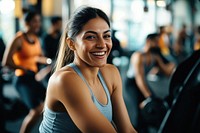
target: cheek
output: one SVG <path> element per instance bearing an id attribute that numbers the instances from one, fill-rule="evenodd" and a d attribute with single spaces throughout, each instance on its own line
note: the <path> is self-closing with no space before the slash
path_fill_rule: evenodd
<path id="1" fill-rule="evenodd" d="M 80 43 L 79 42 L 79 46 L 78 46 L 80 50 L 82 50 L 84 52 L 89 52 L 94 46 L 94 44 L 90 42 L 90 43 L 83 41 Z"/>
<path id="2" fill-rule="evenodd" d="M 113 47 L 112 40 L 109 44 L 110 48 L 112 48 Z"/>
<path id="3" fill-rule="evenodd" d="M 84 54 L 90 54 L 91 50 L 93 49 L 92 45 L 84 45 L 82 48 L 83 55 Z"/>
<path id="4" fill-rule="evenodd" d="M 35 26 L 36 28 L 40 28 L 41 24 L 40 22 L 36 23 Z"/>
<path id="5" fill-rule="evenodd" d="M 112 42 L 113 41 L 111 41 L 107 43 L 107 48 L 108 46 L 109 50 L 111 50 L 113 45 Z"/>
<path id="6" fill-rule="evenodd" d="M 77 51 L 79 55 L 83 56 L 87 54 L 88 54 L 88 53 L 90 49 L 90 47 L 89 46 L 82 43 L 80 45 L 80 43 L 76 45 L 76 51 Z"/>

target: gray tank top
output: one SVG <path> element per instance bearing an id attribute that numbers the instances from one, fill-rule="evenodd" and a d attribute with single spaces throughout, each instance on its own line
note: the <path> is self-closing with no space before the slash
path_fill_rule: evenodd
<path id="1" fill-rule="evenodd" d="M 144 57 L 143 65 L 144 71 L 144 75 L 147 75 L 151 69 L 155 66 L 156 66 L 156 62 L 152 54 L 151 56 L 151 64 L 147 65 L 146 62 L 146 58 Z M 135 76 L 135 71 L 133 66 L 131 62 L 130 63 L 127 73 L 127 77 L 130 78 L 134 78 Z"/>
<path id="2" fill-rule="evenodd" d="M 64 112 L 55 112 L 51 110 L 45 105 L 45 109 L 43 115 L 43 119 L 40 125 L 40 127 L 39 129 L 40 133 L 79 133 L 81 132 L 73 122 L 68 113 Z M 91 94 L 91 97 L 94 103 L 101 113 L 111 122 L 112 120 L 112 106 L 109 92 L 105 82 L 102 76 L 100 70 L 98 73 L 98 77 L 103 87 L 107 97 L 107 104 L 105 105 L 99 102 L 98 100 L 93 93 L 91 88 L 82 74 L 80 70 L 75 64 L 72 63 L 68 65 L 68 66 L 72 67 L 74 70 L 82 79 L 86 84 Z"/>

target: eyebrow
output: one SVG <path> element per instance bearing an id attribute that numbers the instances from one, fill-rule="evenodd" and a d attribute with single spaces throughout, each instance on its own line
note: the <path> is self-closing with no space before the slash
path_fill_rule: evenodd
<path id="1" fill-rule="evenodd" d="M 89 33 L 98 34 L 97 32 L 93 31 L 86 31 L 85 34 Z M 108 32 L 111 32 L 111 30 L 108 30 L 103 32 L 104 34 Z"/>

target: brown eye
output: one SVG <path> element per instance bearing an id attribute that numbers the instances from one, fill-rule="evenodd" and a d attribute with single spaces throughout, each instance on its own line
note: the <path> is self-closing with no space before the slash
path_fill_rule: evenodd
<path id="1" fill-rule="evenodd" d="M 87 36 L 86 39 L 88 40 L 92 40 L 96 38 L 95 36 Z"/>
<path id="2" fill-rule="evenodd" d="M 105 40 L 106 39 L 110 39 L 111 37 L 111 35 L 104 35 Z"/>

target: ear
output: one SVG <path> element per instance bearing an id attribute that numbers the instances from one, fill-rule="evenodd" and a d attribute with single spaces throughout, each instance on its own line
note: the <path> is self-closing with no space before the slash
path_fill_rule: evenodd
<path id="1" fill-rule="evenodd" d="M 66 41 L 67 44 L 70 49 L 70 50 L 75 51 L 76 49 L 75 50 L 75 45 L 74 41 L 70 38 L 67 38 Z"/>

